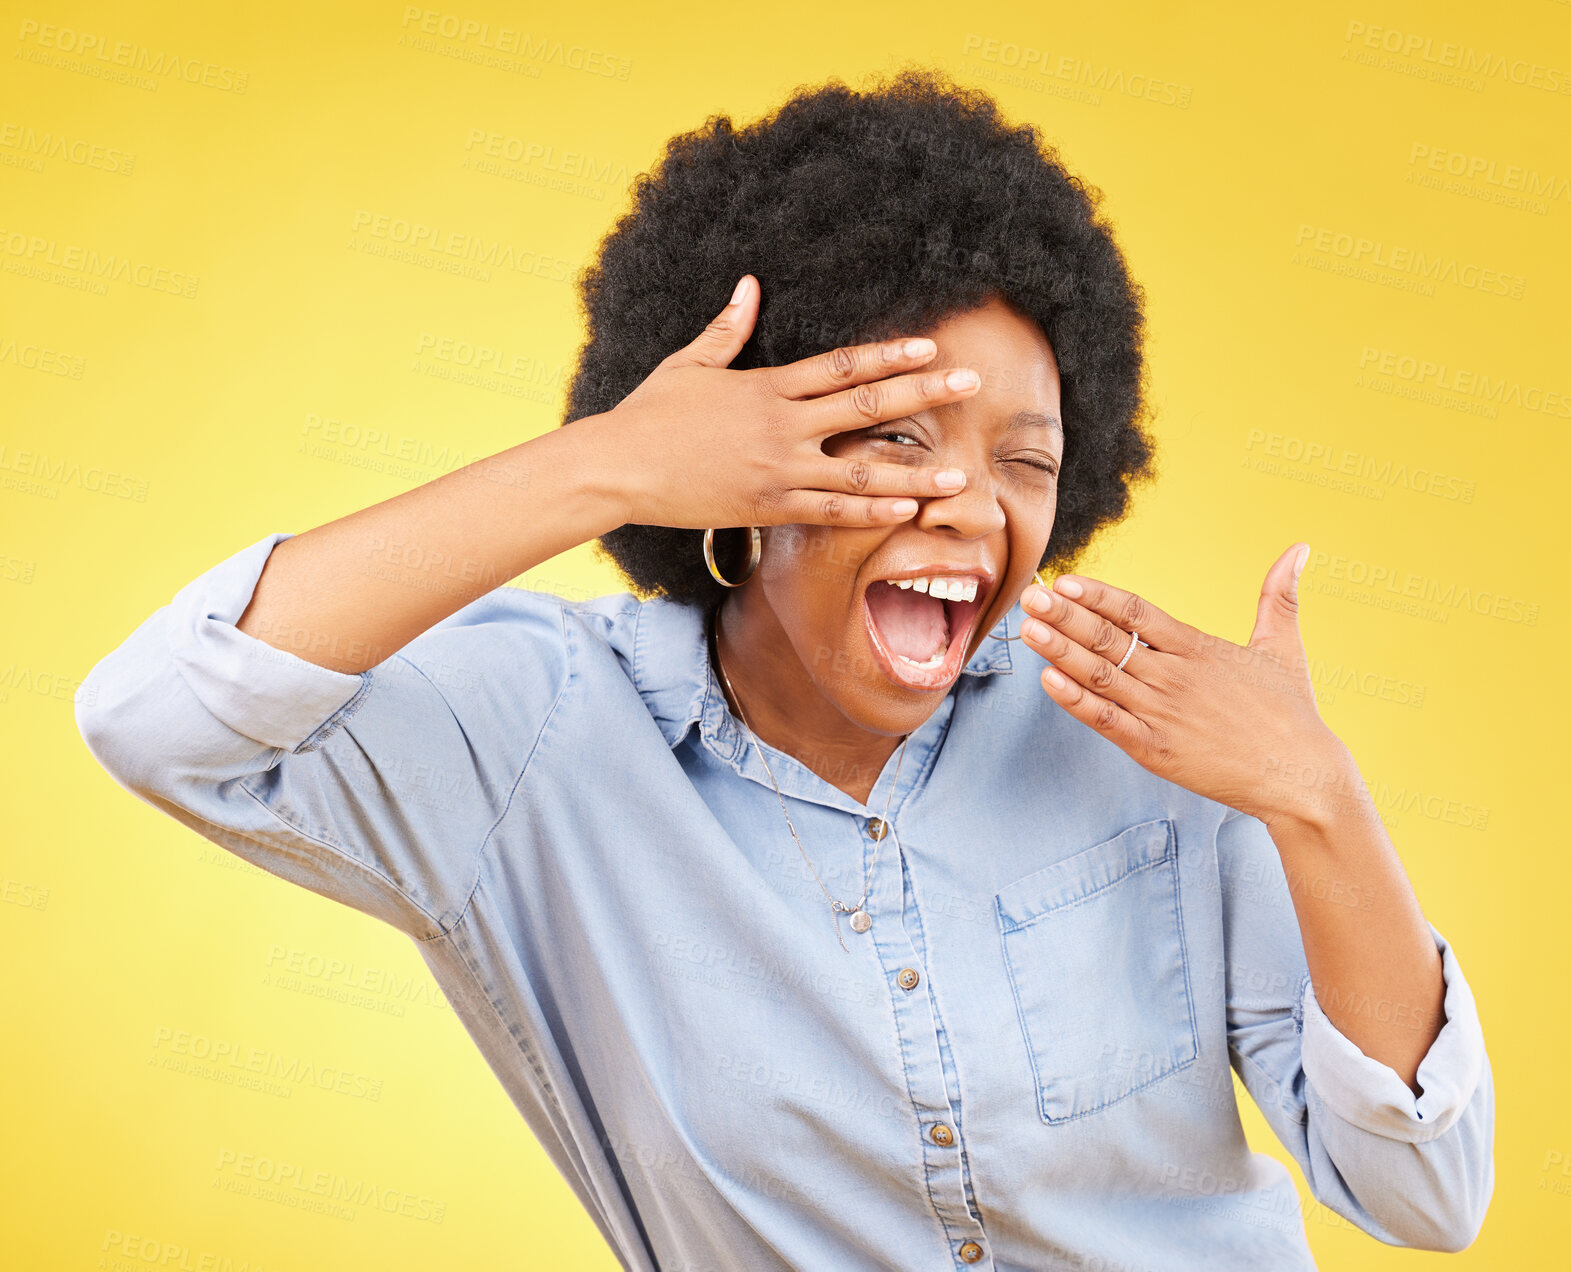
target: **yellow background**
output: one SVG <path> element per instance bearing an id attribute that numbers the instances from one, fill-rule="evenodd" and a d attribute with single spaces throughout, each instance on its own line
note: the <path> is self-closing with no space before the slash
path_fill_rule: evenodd
<path id="1" fill-rule="evenodd" d="M 1136 277 L 1147 287 L 1161 480 L 1082 566 L 1208 630 L 1246 641 L 1263 572 L 1296 539 L 1312 544 L 1302 619 L 1327 717 L 1371 781 L 1426 913 L 1453 943 L 1477 997 L 1498 1089 L 1497 1191 L 1480 1240 L 1448 1266 L 1510 1269 L 1559 1262 L 1571 1221 L 1571 1117 L 1564 1095 L 1567 861 L 1556 792 L 1565 792 L 1565 481 L 1571 380 L 1566 359 L 1571 97 L 1488 71 L 1468 84 L 1433 77 L 1447 43 L 1571 72 L 1571 6 L 1558 2 L 1184 7 L 1163 4 L 765 7 L 483 3 L 428 12 L 525 31 L 548 54 L 487 62 L 480 40 L 423 35 L 400 3 L 317 6 L 290 0 L 230 17 L 205 5 L 11 4 L 0 28 L 0 463 L 1 767 L 6 793 L 0 947 L 4 970 L 0 1261 L 14 1268 L 150 1268 L 177 1255 L 276 1268 L 617 1266 L 403 939 L 388 927 L 247 867 L 121 790 L 97 767 L 75 731 L 70 696 L 86 670 L 189 579 L 273 530 L 304 531 L 555 426 L 581 331 L 572 280 L 669 136 L 720 110 L 750 122 L 799 85 L 924 62 L 992 91 L 1011 117 L 1037 122 L 1073 168 L 1101 188 Z M 443 1208 L 441 1223 L 361 1208 L 336 1218 L 273 1202 L 232 1164 L 240 1153 L 403 1191 Z M 354 1074 L 359 1096 L 299 1083 L 257 1092 L 174 1067 L 187 1034 Z M 412 221 L 536 254 L 534 273 L 453 274 L 435 251 L 399 258 L 374 218 Z M 1304 1197 L 1309 1241 L 1327 1269 L 1397 1268 L 1412 1261 Z M 585 545 L 518 581 L 585 596 L 621 587 Z M 1344 273 L 1357 239 L 1455 262 L 1458 281 L 1424 282 L 1398 267 Z M 524 357 L 530 373 L 466 382 L 449 339 Z M 136 73 L 61 48 L 86 37 L 187 74 Z M 95 290 L 71 248 L 130 259 L 137 273 Z M 1252 1143 L 1289 1160 L 1240 1088 Z M 1515 204 L 1513 167 L 1550 184 L 1534 204 Z M 1373 464 L 1373 475 L 1338 486 L 1327 464 Z M 1432 592 L 1427 612 L 1391 605 L 1408 588 Z M 1464 370 L 1475 387 L 1413 395 Z M 1471 185 L 1442 169 L 1483 163 Z"/>

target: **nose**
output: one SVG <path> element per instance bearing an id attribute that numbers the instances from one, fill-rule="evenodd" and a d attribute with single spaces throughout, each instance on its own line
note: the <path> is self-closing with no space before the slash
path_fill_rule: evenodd
<path id="1" fill-rule="evenodd" d="M 923 529 L 937 533 L 947 533 L 963 538 L 978 538 L 995 532 L 1006 525 L 1006 516 L 996 496 L 996 486 L 993 479 L 975 466 L 948 464 L 946 466 L 963 467 L 967 478 L 966 485 L 953 495 L 923 498 L 914 522 Z"/>

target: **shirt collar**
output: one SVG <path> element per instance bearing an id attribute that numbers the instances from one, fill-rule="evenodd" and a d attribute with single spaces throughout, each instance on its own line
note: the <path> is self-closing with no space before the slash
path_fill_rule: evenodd
<path id="1" fill-rule="evenodd" d="M 632 675 L 634 684 L 670 746 L 675 747 L 717 702 L 723 707 L 725 700 L 708 657 L 707 638 L 701 607 L 657 597 L 642 602 L 637 608 Z M 962 670 L 962 677 L 1013 673 L 1009 642 L 1017 635 L 1017 605 L 1006 612 Z"/>

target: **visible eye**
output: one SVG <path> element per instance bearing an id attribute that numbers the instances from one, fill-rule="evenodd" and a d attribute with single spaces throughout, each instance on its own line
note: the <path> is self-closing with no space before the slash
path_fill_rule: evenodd
<path id="1" fill-rule="evenodd" d="M 877 433 L 868 434 L 869 437 L 881 440 L 893 440 L 897 438 L 903 438 L 920 446 L 920 442 L 911 435 L 898 431 L 891 430 Z"/>

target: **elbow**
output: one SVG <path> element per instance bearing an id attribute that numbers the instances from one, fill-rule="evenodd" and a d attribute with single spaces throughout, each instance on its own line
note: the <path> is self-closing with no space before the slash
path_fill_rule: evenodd
<path id="1" fill-rule="evenodd" d="M 1491 1201 L 1493 1188 L 1493 1159 L 1486 1162 L 1480 1179 L 1467 1179 L 1465 1188 L 1435 1189 L 1420 1199 L 1410 1194 L 1400 1200 L 1385 1199 L 1378 1209 L 1347 1215 L 1360 1227 L 1386 1244 L 1412 1249 L 1441 1253 L 1459 1253 L 1469 1248 L 1479 1236 Z"/>
<path id="2" fill-rule="evenodd" d="M 113 709 L 107 701 L 106 687 L 102 673 L 105 663 L 100 661 L 89 673 L 79 686 L 74 699 L 74 717 L 77 730 L 91 755 L 109 773 L 124 784 L 123 770 L 129 758 L 135 754 L 135 748 L 126 745 L 123 726 L 124 714 Z"/>
<path id="3" fill-rule="evenodd" d="M 202 808 L 212 815 L 228 783 L 268 770 L 282 754 L 277 748 L 233 729 L 213 714 L 202 702 L 167 654 L 161 630 L 147 626 L 92 668 L 79 686 L 74 709 L 76 728 L 91 755 L 121 788 L 165 813 Z"/>
<path id="4" fill-rule="evenodd" d="M 1435 1252 L 1454 1253 L 1462 1252 L 1472 1245 L 1481 1228 L 1481 1219 L 1477 1225 L 1466 1229 L 1457 1229 L 1455 1234 L 1449 1234 L 1437 1244 L 1421 1247 Z"/>
<path id="5" fill-rule="evenodd" d="M 134 660 L 124 645 L 97 663 L 79 685 L 74 704 L 75 725 L 90 754 L 121 787 L 145 799 L 167 781 L 192 730 L 191 722 L 178 716 L 178 687 L 165 667 L 152 672 Z"/>
<path id="6" fill-rule="evenodd" d="M 1453 1253 L 1467 1249 L 1479 1236 L 1492 1200 L 1495 1185 L 1494 1148 L 1494 1089 L 1492 1073 L 1486 1053 L 1483 1059 L 1480 1081 L 1463 1115 L 1451 1129 L 1451 1133 L 1460 1137 L 1456 1176 L 1462 1183 L 1452 1191 L 1446 1221 L 1436 1225 L 1440 1243 L 1428 1248 Z"/>
<path id="7" fill-rule="evenodd" d="M 1441 1252 L 1456 1253 L 1465 1250 L 1475 1242 L 1481 1231 L 1491 1202 L 1494 1188 L 1494 1166 L 1491 1144 L 1485 1143 L 1482 1168 L 1468 1179 L 1469 1189 L 1437 1231 L 1438 1243 L 1427 1248 Z"/>
<path id="8" fill-rule="evenodd" d="M 1409 1199 L 1400 1212 L 1385 1221 L 1401 1245 L 1434 1252 L 1457 1253 L 1469 1248 L 1479 1236 L 1492 1200 L 1494 1185 L 1492 1089 L 1486 1085 L 1475 1096 L 1469 1108 L 1444 1136 L 1424 1146 L 1421 1169 L 1425 1177 L 1423 1184 L 1408 1194 Z"/>
<path id="9" fill-rule="evenodd" d="M 1332 1131 L 1336 1149 L 1323 1145 L 1331 1159 L 1312 1163 L 1326 1166 L 1309 1177 L 1316 1198 L 1386 1245 L 1452 1254 L 1468 1249 L 1481 1233 L 1492 1199 L 1495 1184 L 1493 1090 L 1486 1057 L 1485 1070 L 1465 1109 L 1443 1132 L 1430 1138 L 1401 1139 L 1369 1130 L 1347 1136 L 1345 1124 Z"/>
<path id="10" fill-rule="evenodd" d="M 1413 1238 L 1401 1243 L 1415 1249 L 1446 1253 L 1459 1253 L 1469 1248 L 1480 1234 L 1490 1201 L 1489 1192 L 1485 1192 L 1481 1204 L 1459 1204 L 1450 1214 L 1427 1216 L 1425 1221 Z"/>

